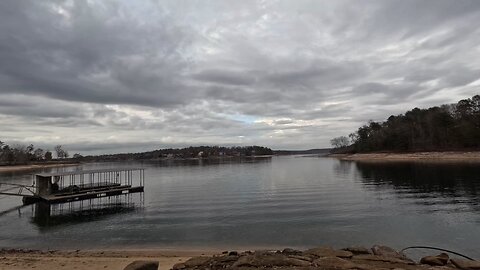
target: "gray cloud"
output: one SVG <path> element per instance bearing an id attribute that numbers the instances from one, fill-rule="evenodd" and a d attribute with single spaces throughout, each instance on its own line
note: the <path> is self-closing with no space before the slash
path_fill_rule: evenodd
<path id="1" fill-rule="evenodd" d="M 166 17 L 146 25 L 132 14 L 128 15 L 124 18 L 120 16 L 128 7 L 98 3 L 90 5 L 85 2 L 73 2 L 71 5 L 32 1 L 6 1 L 1 3 L 0 13 L 2 33 L 6 33 L 0 40 L 2 64 L 0 68 L 3 83 L 2 92 L 23 93 L 41 95 L 57 99 L 105 104 L 125 104 L 166 105 L 182 103 L 189 92 L 183 89 L 180 75 L 186 66 L 186 60 L 179 54 L 190 38 L 185 33 L 188 29 L 178 28 Z"/>
<path id="2" fill-rule="evenodd" d="M 252 73 L 249 77 L 244 71 L 237 72 L 235 71 L 221 70 L 204 70 L 197 74 L 192 74 L 192 77 L 200 81 L 209 82 L 218 84 L 233 85 L 250 85 L 254 83 L 255 79 Z"/>
<path id="3" fill-rule="evenodd" d="M 15 142 L 29 142 L 49 146 L 62 142 L 76 151 L 93 152 L 106 152 L 199 144 L 260 144 L 275 148 L 309 148 L 326 147 L 332 136 L 347 134 L 369 119 L 381 120 L 416 106 L 422 107 L 455 101 L 478 93 L 480 64 L 473 60 L 479 58 L 480 30 L 477 26 L 480 15 L 480 2 L 472 0 L 448 1 L 375 0 L 358 3 L 351 1 L 242 1 L 226 3 L 222 1 L 192 2 L 186 5 L 176 1 L 23 1 L 7 0 L 0 3 L 0 119 L 4 125 L 0 139 Z"/>

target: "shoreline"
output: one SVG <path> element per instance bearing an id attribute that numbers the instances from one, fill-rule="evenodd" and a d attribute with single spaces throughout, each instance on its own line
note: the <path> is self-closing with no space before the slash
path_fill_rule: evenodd
<path id="1" fill-rule="evenodd" d="M 400 153 L 387 152 L 383 153 L 366 153 L 344 154 L 330 154 L 326 157 L 336 158 L 340 160 L 349 161 L 375 162 L 392 161 L 411 161 L 434 162 L 480 162 L 480 151 L 442 151 L 438 152 L 422 152 Z"/>
<path id="2" fill-rule="evenodd" d="M 33 170 L 49 168 L 64 167 L 77 166 L 81 164 L 79 163 L 56 163 L 58 164 L 52 163 L 54 164 L 36 164 L 20 165 L 16 165 L 0 166 L 0 173 L 8 172 L 27 171 L 33 171 Z"/>
<path id="3" fill-rule="evenodd" d="M 217 270 L 246 268 L 251 269 L 372 269 L 432 270 L 432 266 L 443 266 L 437 269 L 465 269 L 458 264 L 473 262 L 476 267 L 480 265 L 479 261 L 466 261 L 456 256 L 450 258 L 447 254 L 423 257 L 420 261 L 411 259 L 401 252 L 386 246 L 375 245 L 371 249 L 359 246 L 336 249 L 326 246 L 302 250 L 288 248 L 282 249 L 252 249 L 246 251 L 238 250 L 218 250 L 208 249 L 204 250 L 166 249 L 128 249 L 68 250 L 35 250 L 13 249 L 0 249 L 0 270 L 7 269 L 11 270 L 28 269 L 44 270 L 57 269 L 97 270 L 104 269 L 123 269 L 134 261 L 144 261 L 157 262 L 160 270 L 191 270 L 206 269 Z"/>

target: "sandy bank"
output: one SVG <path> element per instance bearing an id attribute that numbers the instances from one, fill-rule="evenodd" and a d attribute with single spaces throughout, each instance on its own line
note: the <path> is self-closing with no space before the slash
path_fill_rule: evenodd
<path id="1" fill-rule="evenodd" d="M 46 270 L 57 269 L 100 270 L 111 269 L 120 270 L 133 261 L 140 260 L 153 260 L 158 261 L 160 265 L 159 269 L 164 270 L 170 269 L 176 264 L 187 260 L 192 257 L 199 256 L 210 256 L 217 253 L 213 251 L 205 251 L 155 250 L 124 250 L 98 251 L 94 250 L 84 251 L 27 251 L 17 250 L 15 251 L 6 251 L 0 252 L 0 270 L 12 270 L 29 269 Z"/>
<path id="2" fill-rule="evenodd" d="M 381 161 L 423 161 L 428 162 L 432 161 L 437 162 L 449 162 L 453 161 L 457 162 L 480 162 L 480 151 L 462 152 L 454 151 L 456 152 L 426 152 L 404 153 L 371 153 L 349 154 L 332 154 L 328 156 L 336 158 L 341 160 L 362 161 L 372 161 L 376 162 Z"/>
<path id="3" fill-rule="evenodd" d="M 48 168 L 61 167 L 76 166 L 80 165 L 77 163 L 60 163 L 56 164 L 36 164 L 24 165 L 4 166 L 0 166 L 0 173 L 3 172 L 7 172 L 26 171 L 30 171 L 40 169 Z"/>

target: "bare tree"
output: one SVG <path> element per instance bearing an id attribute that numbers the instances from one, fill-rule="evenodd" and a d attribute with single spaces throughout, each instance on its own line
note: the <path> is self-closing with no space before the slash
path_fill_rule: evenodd
<path id="1" fill-rule="evenodd" d="M 62 159 L 64 158 L 68 158 L 69 155 L 67 151 L 62 148 L 62 145 L 56 145 L 54 148 L 55 151 L 57 155 L 57 158 Z"/>
<path id="2" fill-rule="evenodd" d="M 349 139 L 345 136 L 341 136 L 339 137 L 333 138 L 330 142 L 333 147 L 336 148 L 341 148 L 349 146 Z"/>

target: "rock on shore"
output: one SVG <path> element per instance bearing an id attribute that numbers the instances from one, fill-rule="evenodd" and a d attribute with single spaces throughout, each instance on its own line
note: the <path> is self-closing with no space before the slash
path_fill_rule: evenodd
<path id="1" fill-rule="evenodd" d="M 419 264 L 415 262 L 404 255 L 391 248 L 384 246 L 375 246 L 370 249 L 362 247 L 351 247 L 338 250 L 328 247 L 320 247 L 302 251 L 288 248 L 281 251 L 248 251 L 240 253 L 235 251 L 225 252 L 221 255 L 197 257 L 192 258 L 182 263 L 179 263 L 173 266 L 173 270 L 198 270 L 202 269 L 206 270 L 233 269 L 297 269 L 301 270 L 320 269 L 331 270 L 346 269 L 357 269 L 361 270 L 374 269 L 417 270 L 415 269 L 432 270 L 465 269 L 470 270 L 479 269 L 480 262 L 455 259 L 450 260 L 447 254 L 443 253 L 436 256 L 430 256 L 423 258 Z"/>

